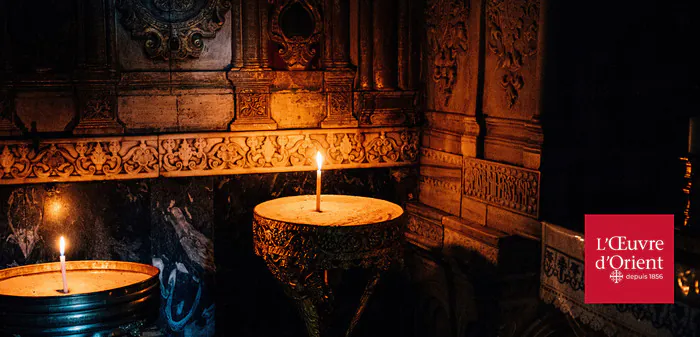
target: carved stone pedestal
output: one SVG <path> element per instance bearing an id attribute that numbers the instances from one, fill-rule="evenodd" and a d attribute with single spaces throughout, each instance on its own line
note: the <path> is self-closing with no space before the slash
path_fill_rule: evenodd
<path id="1" fill-rule="evenodd" d="M 392 267 L 403 263 L 402 241 L 403 237 L 401 223 L 404 217 L 402 208 L 390 202 L 370 198 L 334 195 L 322 195 L 320 212 L 315 211 L 315 196 L 307 195 L 275 199 L 258 205 L 254 211 L 253 234 L 256 254 L 262 257 L 275 278 L 283 284 L 288 295 L 296 301 L 303 317 L 310 337 L 350 335 L 357 323 L 382 274 Z M 348 322 L 337 317 L 335 308 L 348 303 L 338 303 L 333 294 L 349 269 L 361 269 L 370 275 Z"/>

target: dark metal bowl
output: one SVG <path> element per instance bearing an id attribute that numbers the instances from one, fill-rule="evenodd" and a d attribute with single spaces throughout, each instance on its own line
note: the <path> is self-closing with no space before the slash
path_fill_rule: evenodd
<path id="1" fill-rule="evenodd" d="M 160 297 L 159 288 L 158 269 L 152 266 L 138 263 L 111 261 L 68 261 L 67 270 L 88 270 L 123 271 L 143 273 L 149 275 L 147 279 L 126 286 L 89 293 L 71 295 L 43 296 L 17 296 L 0 294 L 0 336 L 116 336 L 127 335 L 140 325 L 154 320 L 158 314 Z M 11 268 L 0 270 L 0 280 L 17 276 L 60 271 L 60 263 L 45 263 Z"/>

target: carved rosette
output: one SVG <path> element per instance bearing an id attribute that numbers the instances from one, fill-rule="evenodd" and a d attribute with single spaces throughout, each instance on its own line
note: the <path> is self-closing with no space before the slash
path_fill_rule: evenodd
<path id="1" fill-rule="evenodd" d="M 436 82 L 438 91 L 442 94 L 445 104 L 449 103 L 455 83 L 458 67 L 458 57 L 467 50 L 468 34 L 466 21 L 469 14 L 469 2 L 465 0 L 434 0 L 429 2 L 426 11 L 426 18 L 428 42 L 432 57 L 432 77 Z"/>
<path id="2" fill-rule="evenodd" d="M 143 40 L 145 53 L 151 58 L 164 60 L 173 59 L 179 60 L 189 58 L 198 58 L 204 50 L 204 39 L 214 38 L 218 30 L 223 26 L 226 12 L 231 8 L 230 0 L 117 0 L 117 7 L 121 13 L 121 22 L 124 28 L 129 31 L 134 39 Z"/>
<path id="3" fill-rule="evenodd" d="M 243 117 L 248 119 L 261 118 L 267 118 L 268 116 L 267 110 L 268 104 L 267 99 L 270 94 L 263 93 L 241 93 L 237 95 L 238 97 L 238 116 Z"/>
<path id="4" fill-rule="evenodd" d="M 487 45 L 489 50 L 498 57 L 498 66 L 503 72 L 501 80 L 501 85 L 505 91 L 508 107 L 513 107 L 518 100 L 519 92 L 526 83 L 521 71 L 526 59 L 536 54 L 539 28 L 538 22 L 540 13 L 540 0 L 489 0 L 487 6 L 488 41 Z"/>
<path id="5" fill-rule="evenodd" d="M 321 37 L 321 31 L 323 26 L 319 10 L 317 1 L 303 0 L 280 0 L 275 3 L 270 19 L 270 39 L 280 45 L 279 54 L 290 70 L 303 70 L 308 68 L 312 60 L 317 54 L 317 46 Z M 282 17 L 288 9 L 293 6 L 299 6 L 306 11 L 313 26 L 312 31 L 305 35 L 293 35 L 289 32 L 285 32 L 281 25 Z"/>
<path id="6" fill-rule="evenodd" d="M 535 218 L 538 218 L 540 175 L 539 171 L 472 158 L 464 158 L 464 195 L 500 207 Z"/>

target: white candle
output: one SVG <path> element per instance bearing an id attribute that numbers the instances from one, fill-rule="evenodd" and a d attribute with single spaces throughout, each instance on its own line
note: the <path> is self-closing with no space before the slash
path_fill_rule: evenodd
<path id="1" fill-rule="evenodd" d="M 61 236 L 59 245 L 60 251 L 60 260 L 62 277 L 63 285 L 63 293 L 68 293 L 68 290 L 66 274 L 66 261 L 64 253 L 65 253 L 65 241 L 63 236 Z"/>
<path id="2" fill-rule="evenodd" d="M 320 207 L 321 187 L 321 169 L 323 161 L 323 157 L 320 152 L 317 152 L 316 158 L 317 164 L 317 172 L 316 193 L 316 211 L 319 212 L 321 211 Z"/>

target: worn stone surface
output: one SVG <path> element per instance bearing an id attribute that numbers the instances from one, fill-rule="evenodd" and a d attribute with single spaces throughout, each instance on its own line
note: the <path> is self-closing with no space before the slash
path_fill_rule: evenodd
<path id="1" fill-rule="evenodd" d="M 233 117 L 233 107 L 234 109 L 233 95 L 185 95 L 177 96 L 177 125 L 178 129 L 183 131 L 196 130 L 226 130 Z"/>
<path id="2" fill-rule="evenodd" d="M 171 95 L 165 96 L 154 95 L 150 96 L 123 96 L 118 98 L 119 118 L 124 124 L 128 132 L 134 132 L 145 129 L 150 130 L 166 130 L 176 128 L 178 119 L 177 112 L 177 97 Z"/>
<path id="3" fill-rule="evenodd" d="M 70 122 L 75 118 L 76 111 L 75 104 L 71 92 L 27 92 L 25 93 L 18 93 L 14 102 L 17 115 L 27 129 L 31 130 L 34 123 L 37 132 L 61 132 L 65 131 Z"/>
<path id="4" fill-rule="evenodd" d="M 320 93 L 302 92 L 275 92 L 270 95 L 270 109 L 272 119 L 276 121 L 279 129 L 319 127 L 320 123 L 326 116 L 326 108 L 324 95 Z"/>

